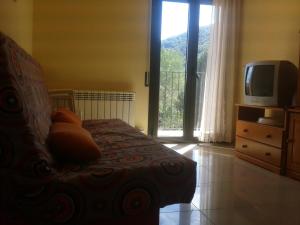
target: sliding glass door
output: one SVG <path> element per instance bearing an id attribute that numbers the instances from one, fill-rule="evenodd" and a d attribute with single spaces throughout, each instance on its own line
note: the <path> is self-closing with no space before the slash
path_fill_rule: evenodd
<path id="1" fill-rule="evenodd" d="M 183 137 L 183 132 L 184 101 L 185 95 L 187 58 L 188 38 L 188 27 L 189 5 L 188 3 L 174 2 L 163 1 L 162 4 L 161 42 L 160 61 L 159 105 L 158 120 L 158 137 Z"/>
<path id="2" fill-rule="evenodd" d="M 203 99 L 203 88 L 205 76 L 207 54 L 209 43 L 209 35 L 211 20 L 212 7 L 209 1 L 192 0 L 172 1 L 153 0 L 152 11 L 151 45 L 150 80 L 149 119 L 149 125 L 148 134 L 162 138 L 179 138 L 188 140 L 193 139 L 197 132 L 201 118 L 201 106 Z"/>

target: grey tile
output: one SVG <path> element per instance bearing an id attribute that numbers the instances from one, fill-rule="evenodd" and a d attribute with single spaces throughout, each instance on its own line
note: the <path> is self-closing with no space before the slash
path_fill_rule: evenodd
<path id="1" fill-rule="evenodd" d="M 191 211 L 189 212 L 182 212 L 164 213 L 160 213 L 160 225 L 216 225 L 209 221 L 207 217 L 199 211 Z"/>
<path id="2" fill-rule="evenodd" d="M 240 208 L 224 209 L 208 210 L 204 210 L 202 211 L 208 218 L 210 220 L 216 225 L 279 225 L 280 223 L 274 218 L 270 215 L 268 216 L 261 211 L 252 207 L 250 208 Z"/>
<path id="3" fill-rule="evenodd" d="M 162 213 L 177 212 L 181 212 L 197 210 L 199 209 L 192 204 L 171 204 L 173 205 L 169 205 L 160 209 L 161 214 Z"/>
<path id="4" fill-rule="evenodd" d="M 300 225 L 300 215 L 299 211 L 300 207 L 298 206 L 291 206 L 293 205 L 287 206 L 269 205 L 265 205 L 263 206 L 259 206 L 255 207 L 264 217 L 268 218 L 272 218 L 272 220 L 276 221 L 277 224 L 282 225 Z"/>
<path id="5" fill-rule="evenodd" d="M 239 208 L 246 208 L 252 206 L 251 202 L 247 198 L 243 198 L 239 193 L 239 191 L 232 183 L 220 182 L 212 182 L 214 183 L 205 184 L 197 187 L 192 202 L 196 207 L 202 210 L 205 209 L 218 209 Z"/>
<path id="6" fill-rule="evenodd" d="M 300 225 L 300 182 L 278 175 L 239 159 L 234 156 L 232 149 L 219 147 L 186 145 L 176 145 L 176 151 L 192 159 L 197 162 L 197 186 L 195 194 L 191 204 L 177 204 L 165 207 L 161 211 L 161 216 L 160 220 L 161 224 L 170 225 L 192 225 L 196 224 L 233 225 Z"/>

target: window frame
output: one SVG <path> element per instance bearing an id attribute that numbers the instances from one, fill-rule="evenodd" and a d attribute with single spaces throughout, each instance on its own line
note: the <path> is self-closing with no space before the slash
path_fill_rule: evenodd
<path id="1" fill-rule="evenodd" d="M 185 92 L 190 94 L 185 94 L 184 107 L 185 111 L 183 121 L 183 125 L 184 137 L 172 138 L 173 139 L 183 141 L 195 141 L 193 134 L 194 127 L 195 113 L 196 83 L 197 62 L 198 48 L 199 29 L 200 5 L 212 5 L 213 0 L 152 0 L 151 26 L 150 57 L 150 74 L 149 97 L 148 131 L 148 135 L 155 137 L 157 137 L 158 124 L 159 102 L 160 71 L 161 38 L 162 7 L 162 2 L 174 2 L 189 3 L 189 21 L 193 21 L 188 23 L 188 35 L 189 37 L 187 49 L 187 67 L 187 80 L 185 90 Z"/>

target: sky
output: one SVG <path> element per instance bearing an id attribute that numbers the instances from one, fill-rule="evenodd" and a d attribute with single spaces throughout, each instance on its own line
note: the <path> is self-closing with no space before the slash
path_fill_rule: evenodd
<path id="1" fill-rule="evenodd" d="M 188 13 L 189 7 L 187 3 L 183 3 L 169 2 L 163 1 L 162 27 L 161 38 L 163 40 L 167 39 L 167 38 L 181 34 L 187 32 L 188 22 Z M 201 5 L 200 8 L 200 13 L 199 26 L 206 26 L 210 24 L 211 24 L 212 18 L 212 6 L 206 5 Z"/>

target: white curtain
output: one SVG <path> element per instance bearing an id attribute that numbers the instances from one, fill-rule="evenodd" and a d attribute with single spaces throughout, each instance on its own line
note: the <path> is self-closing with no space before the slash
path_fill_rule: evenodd
<path id="1" fill-rule="evenodd" d="M 210 45 L 208 53 L 208 57 L 204 91 L 204 96 L 202 110 L 202 117 L 200 125 L 200 133 L 199 140 L 205 142 L 231 142 L 232 140 L 234 109 L 234 94 L 237 69 L 238 39 L 238 31 L 240 16 L 240 0 L 213 0 L 213 24 L 211 30 L 211 34 Z"/>

